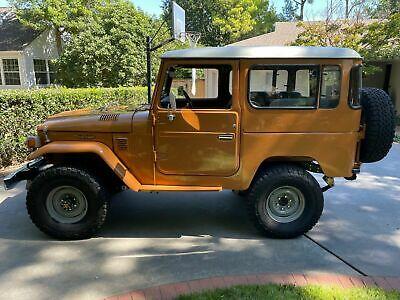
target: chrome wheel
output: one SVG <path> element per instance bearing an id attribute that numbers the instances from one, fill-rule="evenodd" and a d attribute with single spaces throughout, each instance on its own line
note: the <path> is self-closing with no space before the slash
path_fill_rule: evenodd
<path id="1" fill-rule="evenodd" d="M 84 194 L 78 189 L 74 187 L 70 186 L 62 186 L 52 189 L 47 197 L 46 202 L 46 207 L 49 214 L 55 221 L 66 224 L 70 224 L 78 222 L 83 219 L 87 212 L 88 208 L 88 203 L 86 198 Z"/>
<path id="2" fill-rule="evenodd" d="M 292 222 L 296 220 L 300 217 L 304 210 L 305 206 L 305 199 L 303 194 L 300 190 L 295 187 L 291 186 L 285 186 L 274 189 L 268 196 L 266 203 L 266 211 L 269 216 L 275 221 L 281 223 L 287 223 Z"/>

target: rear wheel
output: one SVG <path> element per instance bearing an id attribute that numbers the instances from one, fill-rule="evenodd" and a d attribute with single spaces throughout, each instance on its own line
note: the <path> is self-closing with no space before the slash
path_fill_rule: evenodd
<path id="1" fill-rule="evenodd" d="M 85 171 L 71 167 L 55 167 L 44 171 L 35 178 L 31 183 L 28 190 L 27 199 L 27 210 L 34 224 L 43 232 L 53 237 L 60 239 L 78 239 L 89 238 L 101 227 L 105 220 L 107 213 L 109 193 L 97 178 Z"/>
<path id="2" fill-rule="evenodd" d="M 318 183 L 311 174 L 299 166 L 293 165 L 276 165 L 269 168 L 260 174 L 255 180 L 250 188 L 248 196 L 248 211 L 256 227 L 266 236 L 280 238 L 294 238 L 307 232 L 316 224 L 320 217 L 322 212 L 324 203 L 322 191 Z"/>

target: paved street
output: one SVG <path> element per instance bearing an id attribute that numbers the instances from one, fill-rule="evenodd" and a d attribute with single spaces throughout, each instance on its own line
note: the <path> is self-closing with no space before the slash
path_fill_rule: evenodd
<path id="1" fill-rule="evenodd" d="M 290 240 L 277 240 L 267 239 L 259 235 L 248 222 L 243 201 L 229 191 L 218 193 L 165 193 L 157 194 L 125 192 L 114 198 L 109 220 L 97 238 L 85 241 L 65 242 L 51 240 L 36 229 L 30 222 L 25 209 L 25 195 L 23 183 L 17 189 L 9 192 L 0 191 L 0 299 L 56 299 L 95 299 L 144 287 L 186 280 L 213 276 L 264 273 L 306 273 L 333 272 L 345 274 L 358 274 L 356 269 L 369 275 L 400 276 L 400 228 L 400 145 L 395 145 L 388 157 L 383 162 L 363 166 L 363 173 L 356 182 L 337 180 L 337 186 L 325 194 L 326 203 L 324 213 L 318 226 L 307 235 L 325 248 L 306 237 Z"/>

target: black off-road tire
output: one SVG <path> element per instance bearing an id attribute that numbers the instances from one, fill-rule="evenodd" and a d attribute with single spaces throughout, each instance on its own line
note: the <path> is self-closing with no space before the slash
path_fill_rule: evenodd
<path id="1" fill-rule="evenodd" d="M 108 206 L 109 194 L 107 190 L 96 177 L 86 171 L 73 167 L 63 167 L 59 166 L 48 169 L 39 174 L 31 183 L 27 193 L 26 206 L 30 217 L 33 223 L 44 233 L 54 238 L 62 240 L 72 240 L 89 238 L 98 231 L 105 221 L 108 210 Z M 46 199 L 50 192 L 57 187 L 66 185 L 71 186 L 81 191 L 86 198 L 87 202 L 87 210 L 83 218 L 75 223 L 61 223 L 52 218 L 46 207 Z"/>
<path id="2" fill-rule="evenodd" d="M 267 167 L 264 171 L 260 172 L 251 185 L 247 198 L 248 210 L 249 215 L 258 230 L 264 235 L 268 237 L 279 238 L 295 238 L 309 231 L 318 221 L 322 213 L 324 204 L 324 200 L 322 191 L 318 183 L 313 176 L 300 166 L 288 164 L 284 164 Z M 304 196 L 304 209 L 299 217 L 291 222 L 285 223 L 278 222 L 269 215 L 266 208 L 267 200 L 272 191 L 285 186 L 296 187 Z"/>
<path id="3" fill-rule="evenodd" d="M 360 157 L 360 161 L 366 163 L 370 163 L 379 161 L 387 155 L 392 146 L 395 134 L 395 112 L 392 101 L 386 92 L 380 89 L 374 88 L 362 88 L 361 93 L 362 117 L 363 121 L 366 126 L 365 139 L 361 140 Z"/>
<path id="4" fill-rule="evenodd" d="M 232 190 L 233 193 L 238 196 L 242 197 L 246 197 L 248 193 L 248 190 Z"/>

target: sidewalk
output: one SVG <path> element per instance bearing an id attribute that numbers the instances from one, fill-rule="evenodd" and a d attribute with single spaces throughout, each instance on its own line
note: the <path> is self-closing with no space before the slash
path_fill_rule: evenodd
<path id="1" fill-rule="evenodd" d="M 350 288 L 377 287 L 386 290 L 395 290 L 400 291 L 400 277 L 384 277 L 362 276 L 348 276 L 336 274 L 317 274 L 313 275 L 299 274 L 291 274 L 287 275 L 279 274 L 259 274 L 255 275 L 214 277 L 209 278 L 150 287 L 145 289 L 135 290 L 127 293 L 106 298 L 106 300 L 160 300 L 173 299 L 181 295 L 201 292 L 218 288 L 224 288 L 237 285 L 259 285 L 272 283 L 276 284 L 302 286 L 307 285 L 318 285 L 335 286 L 345 288 Z"/>

